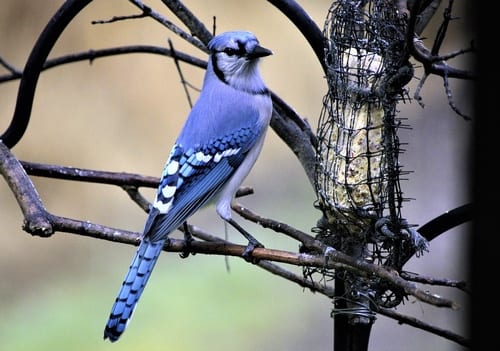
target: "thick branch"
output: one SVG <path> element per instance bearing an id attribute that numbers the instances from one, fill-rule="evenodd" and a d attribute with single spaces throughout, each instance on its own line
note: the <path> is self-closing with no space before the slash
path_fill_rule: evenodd
<path id="1" fill-rule="evenodd" d="M 54 231 L 50 221 L 47 217 L 47 213 L 41 202 L 39 194 L 28 176 L 22 166 L 10 151 L 4 143 L 0 140 L 0 171 L 15 196 L 18 203 L 24 216 L 24 222 L 23 229 L 28 232 L 40 236 L 50 236 Z"/>
<path id="2" fill-rule="evenodd" d="M 441 0 L 426 0 L 424 3 L 420 0 L 398 0 L 396 5 L 398 9 L 399 13 L 405 14 L 409 18 L 412 13 L 416 16 L 415 21 L 414 33 L 420 35 L 433 17 L 435 13 L 441 4 Z"/>
<path id="3" fill-rule="evenodd" d="M 89 4 L 92 0 L 67 0 L 54 15 L 40 35 L 31 52 L 23 72 L 20 84 L 13 118 L 8 128 L 0 138 L 7 147 L 11 148 L 16 145 L 23 135 L 28 125 L 32 107 L 33 99 L 38 79 L 44 63 L 48 55 L 55 43 L 66 27 L 71 21 L 85 6 Z"/>
<path id="4" fill-rule="evenodd" d="M 373 265 L 353 258 L 333 249 L 327 250 L 326 255 L 313 255 L 266 248 L 256 248 L 252 253 L 252 257 L 257 261 L 271 261 L 305 267 L 316 267 L 328 269 L 343 269 L 362 276 L 369 274 L 374 274 L 402 288 L 409 294 L 424 302 L 443 307 L 457 307 L 453 302 L 420 290 L 413 284 L 407 282 L 403 279 L 379 266 Z M 139 243 L 140 234 L 94 224 L 87 221 L 81 221 L 52 215 L 48 215 L 55 230 L 112 241 L 136 245 Z M 223 241 L 206 242 L 202 241 L 191 241 L 187 247 L 185 240 L 170 239 L 169 243 L 165 246 L 164 251 L 185 253 L 187 249 L 191 253 L 242 257 L 247 246 L 233 244 Z M 191 226 L 192 234 L 196 234 L 196 228 Z"/>
<path id="5" fill-rule="evenodd" d="M 325 40 L 322 32 L 316 24 L 297 2 L 293 0 L 267 0 L 277 8 L 296 26 L 306 39 L 313 50 L 326 75 L 327 69 L 324 57 Z"/>
<path id="6" fill-rule="evenodd" d="M 108 172 L 69 167 L 66 167 L 26 162 L 20 162 L 29 174 L 60 179 L 85 181 L 90 182 L 108 184 L 121 186 L 131 195 L 130 189 L 134 192 L 140 187 L 145 187 L 156 188 L 160 179 L 153 177 L 148 177 L 134 174 L 119 172 Z M 299 241 L 308 248 L 314 248 L 318 252 L 324 252 L 325 246 L 310 235 L 302 232 L 284 223 L 275 221 L 271 219 L 263 217 L 238 204 L 233 204 L 232 208 L 244 218 L 260 225 L 265 228 L 269 228 L 275 231 L 279 232 Z M 464 211 L 470 207 L 466 206 L 443 215 L 445 219 L 452 216 L 452 223 L 458 220 L 463 221 L 469 218 L 461 216 L 457 219 L 453 219 Z M 434 231 L 437 230 L 447 223 L 442 224 L 443 220 L 441 216 L 438 220 L 429 222 L 429 224 L 422 227 L 422 232 L 429 234 L 427 228 L 432 226 L 431 223 L 442 223 L 434 230 L 429 230 L 435 235 Z M 143 198 L 141 201 L 137 201 L 145 211 L 149 211 L 149 205 Z M 5 160 L 13 158 L 8 150 L 4 150 Z M 240 196 L 250 193 L 252 189 L 241 189 Z M 345 262 L 351 265 L 357 261 L 348 261 L 347 256 L 341 259 L 347 259 Z M 418 281 L 431 284 L 428 280 L 421 281 L 422 277 Z M 412 275 L 414 281 L 419 278 Z"/>
<path id="7" fill-rule="evenodd" d="M 109 184 L 122 186 L 126 191 L 128 187 L 139 187 L 143 186 L 153 188 L 157 187 L 159 179 L 154 177 L 146 177 L 135 174 L 98 171 L 78 168 L 47 165 L 25 162 L 21 163 L 30 174 L 61 179 L 86 181 L 89 182 Z M 258 224 L 265 228 L 269 228 L 275 231 L 286 235 L 300 242 L 310 249 L 314 249 L 320 253 L 328 251 L 327 247 L 313 237 L 284 223 L 275 221 L 271 219 L 263 217 L 238 204 L 235 204 L 231 207 L 238 213 L 246 219 Z M 380 266 L 373 265 L 366 266 L 362 261 L 358 261 L 337 251 L 329 251 L 329 255 L 334 256 L 336 262 L 342 262 L 358 269 L 362 272 L 380 275 Z M 406 292 L 419 298 L 419 297 L 428 302 L 434 300 L 433 296 L 430 299 L 415 288 L 415 285 L 409 283 L 404 279 L 393 276 L 389 273 L 382 271 L 385 278 L 399 286 L 400 282 L 404 284 Z M 144 202 L 141 206 L 146 212 L 149 208 L 149 206 Z M 240 196 L 248 193 L 250 189 L 242 189 Z M 9 150 L 2 150 L 5 155 L 10 155 Z M 449 214 L 462 213 L 459 211 L 451 211 Z M 38 212 L 44 212 L 43 206 L 39 205 L 43 210 L 38 210 Z M 448 302 L 444 302 L 441 306 L 447 306 Z M 116 233 L 116 229 L 113 232 L 112 238 Z M 83 226 L 76 226 L 81 230 Z M 438 305 L 442 303 L 437 299 Z M 455 307 L 452 303 L 448 306 Z M 76 228 L 71 225 L 70 228 Z M 59 226 L 59 230 L 63 228 Z M 73 229 L 69 232 L 74 232 Z"/>
<path id="8" fill-rule="evenodd" d="M 47 235 L 52 233 L 56 230 L 63 231 L 110 240 L 136 244 L 139 236 L 120 230 L 97 226 L 86 221 L 80 221 L 68 219 L 52 215 L 45 210 L 32 184 L 21 165 L 11 153 L 9 149 L 2 144 L 0 148 L 1 171 L 17 198 L 23 211 L 27 223 L 33 223 L 37 221 L 35 225 L 25 226 L 25 230 L 36 235 Z M 331 269 L 343 269 L 362 276 L 374 274 L 401 288 L 410 295 L 414 296 L 423 301 L 438 306 L 457 308 L 453 302 L 425 292 L 419 289 L 412 283 L 407 282 L 396 274 L 388 271 L 382 267 L 367 263 L 353 258 L 329 247 L 316 240 L 312 241 L 306 234 L 283 224 L 271 225 L 269 219 L 254 215 L 259 221 L 268 223 L 269 227 L 292 236 L 299 237 L 322 254 L 314 255 L 263 248 L 256 249 L 253 254 L 256 260 L 267 260 L 302 266 L 310 266 Z M 212 243 L 196 243 L 188 249 L 192 252 L 238 256 L 242 256 L 246 246 Z M 174 245 L 166 249 L 172 250 L 178 246 Z M 25 198 L 21 194 L 32 194 Z M 179 248 L 185 252 L 186 247 Z M 252 213 L 247 209 L 244 213 Z"/>
<path id="9" fill-rule="evenodd" d="M 474 211 L 474 204 L 466 204 L 446 212 L 423 225 L 417 231 L 429 241 L 433 240 L 436 237 L 440 234 L 462 224 L 469 222 L 474 219 L 475 214 Z"/>
<path id="10" fill-rule="evenodd" d="M 42 226 L 25 226 L 24 230 L 40 236 L 47 228 L 51 228 L 51 232 L 60 231 L 113 241 L 137 245 L 140 237 L 139 233 L 115 229 L 91 223 L 52 215 L 45 210 L 31 182 L 22 169 L 23 165 L 31 174 L 62 179 L 68 179 L 119 185 L 125 188 L 128 182 L 132 188 L 139 186 L 157 187 L 158 179 L 131 174 L 87 170 L 78 168 L 53 166 L 26 162 L 19 163 L 11 153 L 9 149 L 2 145 L 0 154 L 0 168 L 10 186 L 16 186 L 21 194 L 25 187 L 33 189 L 25 192 L 37 195 L 27 200 L 19 198 L 21 208 L 32 208 L 24 205 L 25 201 L 34 204 L 35 212 L 23 211 L 27 217 L 26 222 L 33 223 L 33 218 L 41 218 L 46 223 Z M 257 215 L 248 210 L 236 205 L 235 207 L 244 217 L 259 223 L 264 227 L 287 234 L 309 246 L 315 246 L 317 250 L 325 250 L 326 256 L 322 254 L 318 255 L 300 254 L 284 251 L 264 248 L 256 250 L 255 256 L 258 260 L 257 266 L 315 292 L 319 292 L 327 296 L 333 296 L 333 289 L 328 286 L 308 280 L 277 265 L 272 261 L 301 266 L 317 267 L 327 269 L 344 269 L 359 275 L 375 274 L 383 276 L 398 286 L 403 285 L 405 290 L 423 301 L 435 304 L 439 306 L 454 306 L 443 299 L 423 292 L 401 279 L 398 281 L 397 275 L 386 271 L 380 275 L 380 267 L 365 264 L 339 252 L 333 250 L 314 240 L 314 238 L 287 225 Z M 246 247 L 226 242 L 219 238 L 208 234 L 191 225 L 189 230 L 197 237 L 210 242 L 201 242 L 195 241 L 188 246 L 189 252 L 196 253 L 227 255 L 240 257 Z M 164 250 L 175 252 L 186 253 L 186 245 L 184 241 L 178 240 L 173 240 Z M 414 318 L 410 323 L 425 330 L 442 335 L 442 330 L 428 326 Z M 405 321 L 405 318 L 390 312 L 384 313 L 392 318 Z M 444 337 L 454 341 L 457 337 L 451 333 L 444 331 Z M 457 342 L 468 342 L 459 337 Z M 18 168 L 14 175 L 9 171 Z M 20 177 L 25 183 L 16 181 Z M 248 192 L 247 188 L 242 192 Z"/>
<path id="11" fill-rule="evenodd" d="M 273 113 L 273 117 L 271 120 L 271 126 L 277 134 L 289 147 L 299 160 L 313 188 L 315 188 L 315 169 L 316 155 L 315 148 L 317 144 L 317 140 L 315 135 L 307 121 L 303 119 L 277 95 L 272 93 L 273 104 L 274 108 Z"/>

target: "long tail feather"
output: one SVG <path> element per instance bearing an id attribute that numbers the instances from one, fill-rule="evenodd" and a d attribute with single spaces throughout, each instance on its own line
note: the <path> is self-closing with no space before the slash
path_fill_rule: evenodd
<path id="1" fill-rule="evenodd" d="M 113 342 L 119 339 L 119 338 L 124 331 L 131 318 L 137 303 L 152 272 L 154 266 L 162 250 L 164 244 L 166 240 L 152 242 L 145 238 L 139 246 L 130 266 L 111 311 L 110 316 L 105 328 L 104 335 L 104 339 L 108 338 Z"/>

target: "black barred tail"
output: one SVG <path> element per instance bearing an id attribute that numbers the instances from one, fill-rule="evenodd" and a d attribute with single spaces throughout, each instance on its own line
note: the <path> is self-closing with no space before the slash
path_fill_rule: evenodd
<path id="1" fill-rule="evenodd" d="M 108 338 L 113 342 L 119 339 L 119 338 L 124 331 L 133 313 L 135 307 L 139 299 L 150 276 L 154 266 L 162 250 L 165 240 L 152 242 L 146 239 L 141 242 L 131 264 L 111 311 L 110 316 L 105 328 L 104 335 L 104 339 Z"/>

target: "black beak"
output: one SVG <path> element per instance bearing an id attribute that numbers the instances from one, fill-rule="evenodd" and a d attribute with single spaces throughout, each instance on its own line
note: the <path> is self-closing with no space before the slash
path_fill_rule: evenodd
<path id="1" fill-rule="evenodd" d="M 274 53 L 270 50 L 265 48 L 258 45 L 257 45 L 251 53 L 248 53 L 247 57 L 250 59 L 251 59 L 268 56 L 273 54 Z"/>

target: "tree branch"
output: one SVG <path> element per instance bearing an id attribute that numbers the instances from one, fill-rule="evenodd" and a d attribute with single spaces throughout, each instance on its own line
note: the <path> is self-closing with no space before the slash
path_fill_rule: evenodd
<path id="1" fill-rule="evenodd" d="M 163 4 L 165 4 L 190 30 L 192 35 L 199 38 L 202 43 L 206 46 L 212 37 L 213 35 L 208 30 L 202 22 L 186 7 L 179 1 L 173 0 L 162 0 Z M 205 52 L 209 52 L 206 49 Z"/>
<path id="2" fill-rule="evenodd" d="M 8 147 L 11 148 L 17 144 L 24 134 L 28 125 L 32 107 L 34 95 L 39 76 L 46 58 L 53 47 L 55 43 L 66 27 L 77 14 L 93 0 L 67 0 L 54 15 L 45 28 L 37 40 L 31 52 L 24 69 L 19 88 L 14 114 L 10 124 L 5 132 L 0 136 L 0 140 Z"/>
<path id="3" fill-rule="evenodd" d="M 22 212 L 24 217 L 23 229 L 29 233 L 40 236 L 45 237 L 49 236 L 54 233 L 54 229 L 45 209 L 42 204 L 39 194 L 20 163 L 12 154 L 5 144 L 0 139 L 0 174 L 2 174 L 13 193 Z"/>
<path id="4" fill-rule="evenodd" d="M 417 282 L 429 285 L 436 285 L 450 287 L 457 288 L 465 292 L 469 292 L 466 287 L 467 285 L 465 281 L 460 281 L 449 279 L 441 279 L 432 277 L 424 276 L 410 272 L 402 271 L 399 275 L 406 280 L 411 281 Z"/>
<path id="5" fill-rule="evenodd" d="M 415 284 L 406 281 L 397 275 L 379 266 L 355 259 L 331 248 L 301 232 L 287 225 L 258 216 L 246 209 L 242 213 L 263 223 L 274 230 L 305 241 L 309 247 L 313 248 L 321 254 L 313 255 L 302 253 L 295 253 L 273 249 L 261 248 L 254 250 L 253 255 L 256 260 L 267 260 L 306 267 L 310 266 L 328 269 L 343 269 L 364 276 L 374 274 L 402 289 L 407 293 L 425 302 L 438 306 L 457 308 L 456 304 L 448 300 L 423 291 L 417 288 Z M 22 229 L 32 234 L 46 236 L 58 231 L 62 231 L 114 241 L 137 244 L 141 235 L 93 224 L 86 221 L 81 221 L 55 216 L 46 211 L 33 185 L 21 165 L 6 146 L 1 143 L 0 152 L 0 170 L 14 193 L 25 216 L 25 222 L 29 224 Z M 195 253 L 217 254 L 243 257 L 242 256 L 246 246 L 227 244 L 222 245 L 218 243 L 194 243 L 189 247 L 189 251 Z M 107 171 L 96 175 L 110 184 L 116 183 Z M 165 249 L 171 251 L 186 250 L 186 247 L 179 247 L 180 243 L 173 242 Z M 90 180 L 90 175 L 73 168 L 73 174 L 77 174 L 80 179 Z M 119 175 L 118 179 L 122 179 L 123 174 Z M 63 171 L 56 173 L 62 176 Z M 24 198 L 22 194 L 29 194 Z"/>
<path id="6" fill-rule="evenodd" d="M 325 284 L 321 284 L 312 280 L 307 279 L 285 269 L 280 266 L 268 261 L 256 261 L 255 265 L 260 267 L 271 273 L 279 276 L 297 284 L 302 287 L 307 288 L 312 292 L 318 292 L 331 298 L 334 295 L 333 288 Z M 200 228 L 192 225 L 188 225 L 189 231 L 196 237 L 208 242 L 215 242 L 226 243 L 227 245 L 231 245 L 231 243 L 211 234 L 206 232 Z"/>
<path id="7" fill-rule="evenodd" d="M 25 217 L 25 223 L 30 223 L 22 228 L 31 234 L 46 236 L 58 231 L 70 233 L 117 242 L 137 245 L 140 241 L 140 234 L 133 232 L 108 227 L 83 221 L 51 215 L 44 208 L 34 186 L 25 173 L 22 164 L 18 162 L 6 146 L 0 143 L 0 171 L 15 194 Z M 299 254 L 278 250 L 259 248 L 254 252 L 254 257 L 258 259 L 256 265 L 271 273 L 286 279 L 312 291 L 332 297 L 334 293 L 331 287 L 302 277 L 281 267 L 269 261 L 279 262 L 301 266 L 315 266 L 323 268 L 336 269 L 341 268 L 364 274 L 366 267 L 359 271 L 353 267 L 357 264 L 355 260 L 337 251 L 333 256 L 331 252 L 327 257 L 340 258 L 339 262 L 330 259 L 326 260 L 324 255 L 317 255 Z M 65 167 L 58 169 L 52 166 L 41 165 L 37 170 L 37 164 L 23 163 L 27 168 L 37 175 L 54 177 L 64 179 L 74 179 L 118 185 L 122 182 L 128 181 L 145 186 L 157 186 L 157 181 L 150 177 L 145 177 L 120 173 L 91 171 Z M 205 232 L 199 228 L 189 225 L 189 230 L 195 237 L 200 238 L 206 242 L 195 241 L 186 246 L 186 241 L 171 239 L 165 250 L 172 252 L 186 252 L 212 254 L 241 257 L 246 247 L 233 244 Z M 236 205 L 239 213 L 252 220 L 259 223 L 264 227 L 288 234 L 306 244 L 313 245 L 317 244 L 322 248 L 322 243 L 316 243 L 312 237 L 291 227 L 257 215 L 248 210 Z M 386 316 L 444 337 L 464 345 L 469 344 L 466 339 L 447 331 L 426 324 L 414 318 L 400 315 L 390 310 L 380 308 L 377 312 Z M 149 206 L 142 208 L 147 211 Z M 242 192 L 249 192 L 247 188 Z M 25 194 L 25 197 L 18 194 Z"/>
<path id="8" fill-rule="evenodd" d="M 194 37 L 181 29 L 162 15 L 151 8 L 143 4 L 143 2 L 139 0 L 129 0 L 129 2 L 136 6 L 147 13 L 147 15 L 164 26 L 175 34 L 203 52 L 208 53 L 208 49 L 206 47 L 206 43 L 204 43 Z"/>
<path id="9" fill-rule="evenodd" d="M 95 58 L 136 52 L 161 54 L 205 69 L 206 62 L 189 55 L 162 48 L 142 45 L 89 51 L 47 60 L 47 56 L 61 33 L 73 18 L 91 1 L 69 0 L 59 9 L 38 39 L 22 72 L 0 58 L 0 64 L 11 73 L 0 76 L 0 82 L 17 79 L 21 80 L 14 116 L 6 132 L 0 136 L 0 171 L 14 195 L 24 216 L 23 230 L 31 234 L 46 237 L 58 231 L 81 235 L 111 241 L 136 245 L 140 242 L 140 234 L 79 220 L 57 216 L 47 212 L 28 174 L 59 179 L 74 180 L 120 186 L 141 209 L 148 212 L 151 204 L 138 192 L 140 187 L 156 188 L 160 179 L 136 174 L 108 172 L 19 161 L 14 156 L 10 150 L 21 138 L 28 124 L 36 85 L 41 71 L 62 64 L 85 60 L 92 62 Z M 422 301 L 436 306 L 458 308 L 454 302 L 420 289 L 415 283 L 450 286 L 465 290 L 465 282 L 419 276 L 406 272 L 397 273 L 352 257 L 323 244 L 312 236 L 288 225 L 259 215 L 235 203 L 233 209 L 246 219 L 297 240 L 310 250 L 306 253 L 298 253 L 268 248 L 257 248 L 253 253 L 257 266 L 306 288 L 330 297 L 334 296 L 333 288 L 304 277 L 283 268 L 275 263 L 282 263 L 296 266 L 349 271 L 363 277 L 377 276 Z M 272 93 L 274 111 L 271 126 L 299 159 L 313 187 L 314 180 L 316 136 L 306 120 L 302 118 L 278 96 Z M 161 0 L 190 30 L 191 34 L 184 31 L 139 0 L 128 0 L 144 12 L 140 15 L 126 16 L 102 22 L 109 23 L 114 21 L 149 16 L 202 51 L 207 52 L 206 46 L 212 35 L 206 28 L 179 0 Z M 472 79 L 468 72 L 449 67 L 445 61 L 473 50 L 463 50 L 443 55 L 437 54 L 446 33 L 446 20 L 431 52 L 411 35 L 411 47 L 417 60 L 421 58 L 425 68 L 424 75 L 435 74 L 443 76 L 450 105 L 454 107 L 448 85 L 448 78 Z M 229 242 L 189 224 L 188 230 L 200 240 L 189 242 L 173 239 L 165 246 L 164 251 L 184 253 L 186 252 L 241 257 L 246 247 Z M 294 0 L 268 0 L 291 20 L 306 38 L 324 69 L 323 35 L 304 10 Z M 470 341 L 457 335 L 387 309 L 379 308 L 377 312 L 399 321 L 433 333 L 467 346 Z M 440 223 L 431 221 L 427 227 L 423 226 L 419 231 L 440 229 Z M 437 1 L 426 1 L 428 11 L 435 11 Z M 419 23 L 416 19 L 409 27 L 419 33 Z M 456 217 L 448 216 L 448 225 L 456 223 Z M 420 6 L 420 0 L 408 1 L 416 7 Z M 253 189 L 241 189 L 240 195 Z M 421 10 L 419 14 L 421 21 L 423 14 Z M 468 220 L 467 216 L 458 220 Z"/>
<path id="10" fill-rule="evenodd" d="M 421 40 L 414 34 L 421 30 L 419 22 L 421 12 L 430 8 L 429 13 L 434 14 L 437 4 L 432 1 L 430 2 L 432 6 L 426 6 L 422 5 L 422 0 L 411 1 L 410 14 L 408 24 L 408 29 L 406 39 L 406 43 L 408 50 L 412 57 L 423 65 L 424 69 L 423 76 L 418 85 L 414 97 L 422 107 L 423 105 L 420 92 L 425 82 L 427 77 L 431 74 L 439 76 L 443 78 L 445 90 L 449 105 L 453 111 L 466 120 L 470 120 L 470 118 L 462 113 L 453 100 L 453 96 L 449 87 L 449 78 L 457 78 L 465 80 L 476 79 L 475 75 L 471 72 L 450 66 L 447 62 L 449 59 L 466 53 L 473 52 L 473 48 L 458 51 L 443 55 L 439 55 L 439 51 L 445 38 L 448 27 L 448 24 L 451 19 L 451 13 L 453 5 L 453 0 L 449 0 L 448 6 L 444 11 L 443 21 L 438 31 L 431 50 L 427 49 Z"/>
<path id="11" fill-rule="evenodd" d="M 155 54 L 168 57 L 174 57 L 174 55 L 171 50 L 161 47 L 146 45 L 132 45 L 134 46 L 115 47 L 88 51 L 70 54 L 47 60 L 42 67 L 42 71 L 61 65 L 75 62 L 88 60 L 91 63 L 98 58 L 127 54 L 138 53 L 142 53 Z M 208 62 L 182 52 L 176 51 L 175 54 L 175 58 L 178 60 L 197 67 L 205 69 Z M 8 74 L 0 75 L 0 83 L 21 78 L 23 73 L 18 71 L 12 71 Z"/>
<path id="12" fill-rule="evenodd" d="M 416 285 L 407 281 L 399 276 L 396 272 L 392 272 L 381 266 L 369 263 L 365 261 L 356 259 L 352 257 L 334 249 L 315 239 L 311 240 L 308 235 L 283 223 L 268 219 L 253 213 L 240 205 L 234 204 L 233 209 L 246 218 L 253 221 L 258 224 L 272 229 L 277 232 L 285 234 L 293 238 L 299 238 L 307 243 L 307 248 L 323 253 L 325 262 L 314 267 L 333 268 L 335 267 L 328 267 L 328 262 L 332 260 L 337 263 L 346 264 L 349 268 L 345 269 L 358 275 L 366 277 L 370 275 L 375 275 L 389 282 L 402 289 L 409 295 L 411 295 L 422 301 L 441 307 L 450 307 L 454 309 L 459 309 L 458 305 L 451 301 L 418 289 Z"/>
<path id="13" fill-rule="evenodd" d="M 377 313 L 396 320 L 401 324 L 406 324 L 429 332 L 455 342 L 463 346 L 470 347 L 472 342 L 470 340 L 452 332 L 426 323 L 411 316 L 403 315 L 398 313 L 393 310 L 382 308 L 378 308 Z"/>
<path id="14" fill-rule="evenodd" d="M 327 69 L 324 57 L 325 40 L 322 32 L 316 24 L 295 0 L 269 0 L 267 1 L 277 8 L 296 26 L 306 39 L 313 50 L 326 75 Z"/>
<path id="15" fill-rule="evenodd" d="M 277 95 L 271 92 L 273 103 L 273 116 L 271 120 L 271 127 L 286 144 L 299 160 L 311 185 L 315 190 L 315 170 L 317 138 L 312 129 L 305 119 L 303 119 Z"/>
<path id="16" fill-rule="evenodd" d="M 271 126 L 282 140 L 283 140 L 294 153 L 299 160 L 311 184 L 314 189 L 315 173 L 314 175 L 315 163 L 315 146 L 317 143 L 316 137 L 310 126 L 305 119 L 302 118 L 276 94 L 271 91 L 274 109 L 273 117 L 271 121 Z M 133 53 L 151 53 L 171 57 L 175 54 L 170 50 L 153 46 L 136 45 L 136 46 L 119 47 L 96 50 L 91 50 L 70 55 L 61 56 L 47 61 L 42 68 L 42 71 L 60 65 L 85 60 L 90 60 L 90 62 L 97 58 Z M 181 52 L 176 51 L 175 56 L 179 60 L 201 68 L 206 68 L 207 62 Z M 0 77 L 0 82 L 21 78 L 22 74 L 11 73 Z M 25 102 L 32 105 L 32 100 Z M 19 128 L 24 128 L 20 124 Z"/>
<path id="17" fill-rule="evenodd" d="M 423 4 L 421 0 L 398 0 L 396 5 L 399 13 L 404 14 L 408 19 L 413 13 L 415 17 L 416 15 L 415 22 L 414 33 L 420 35 L 433 17 L 435 13 L 441 4 L 441 0 L 426 0 Z"/>

